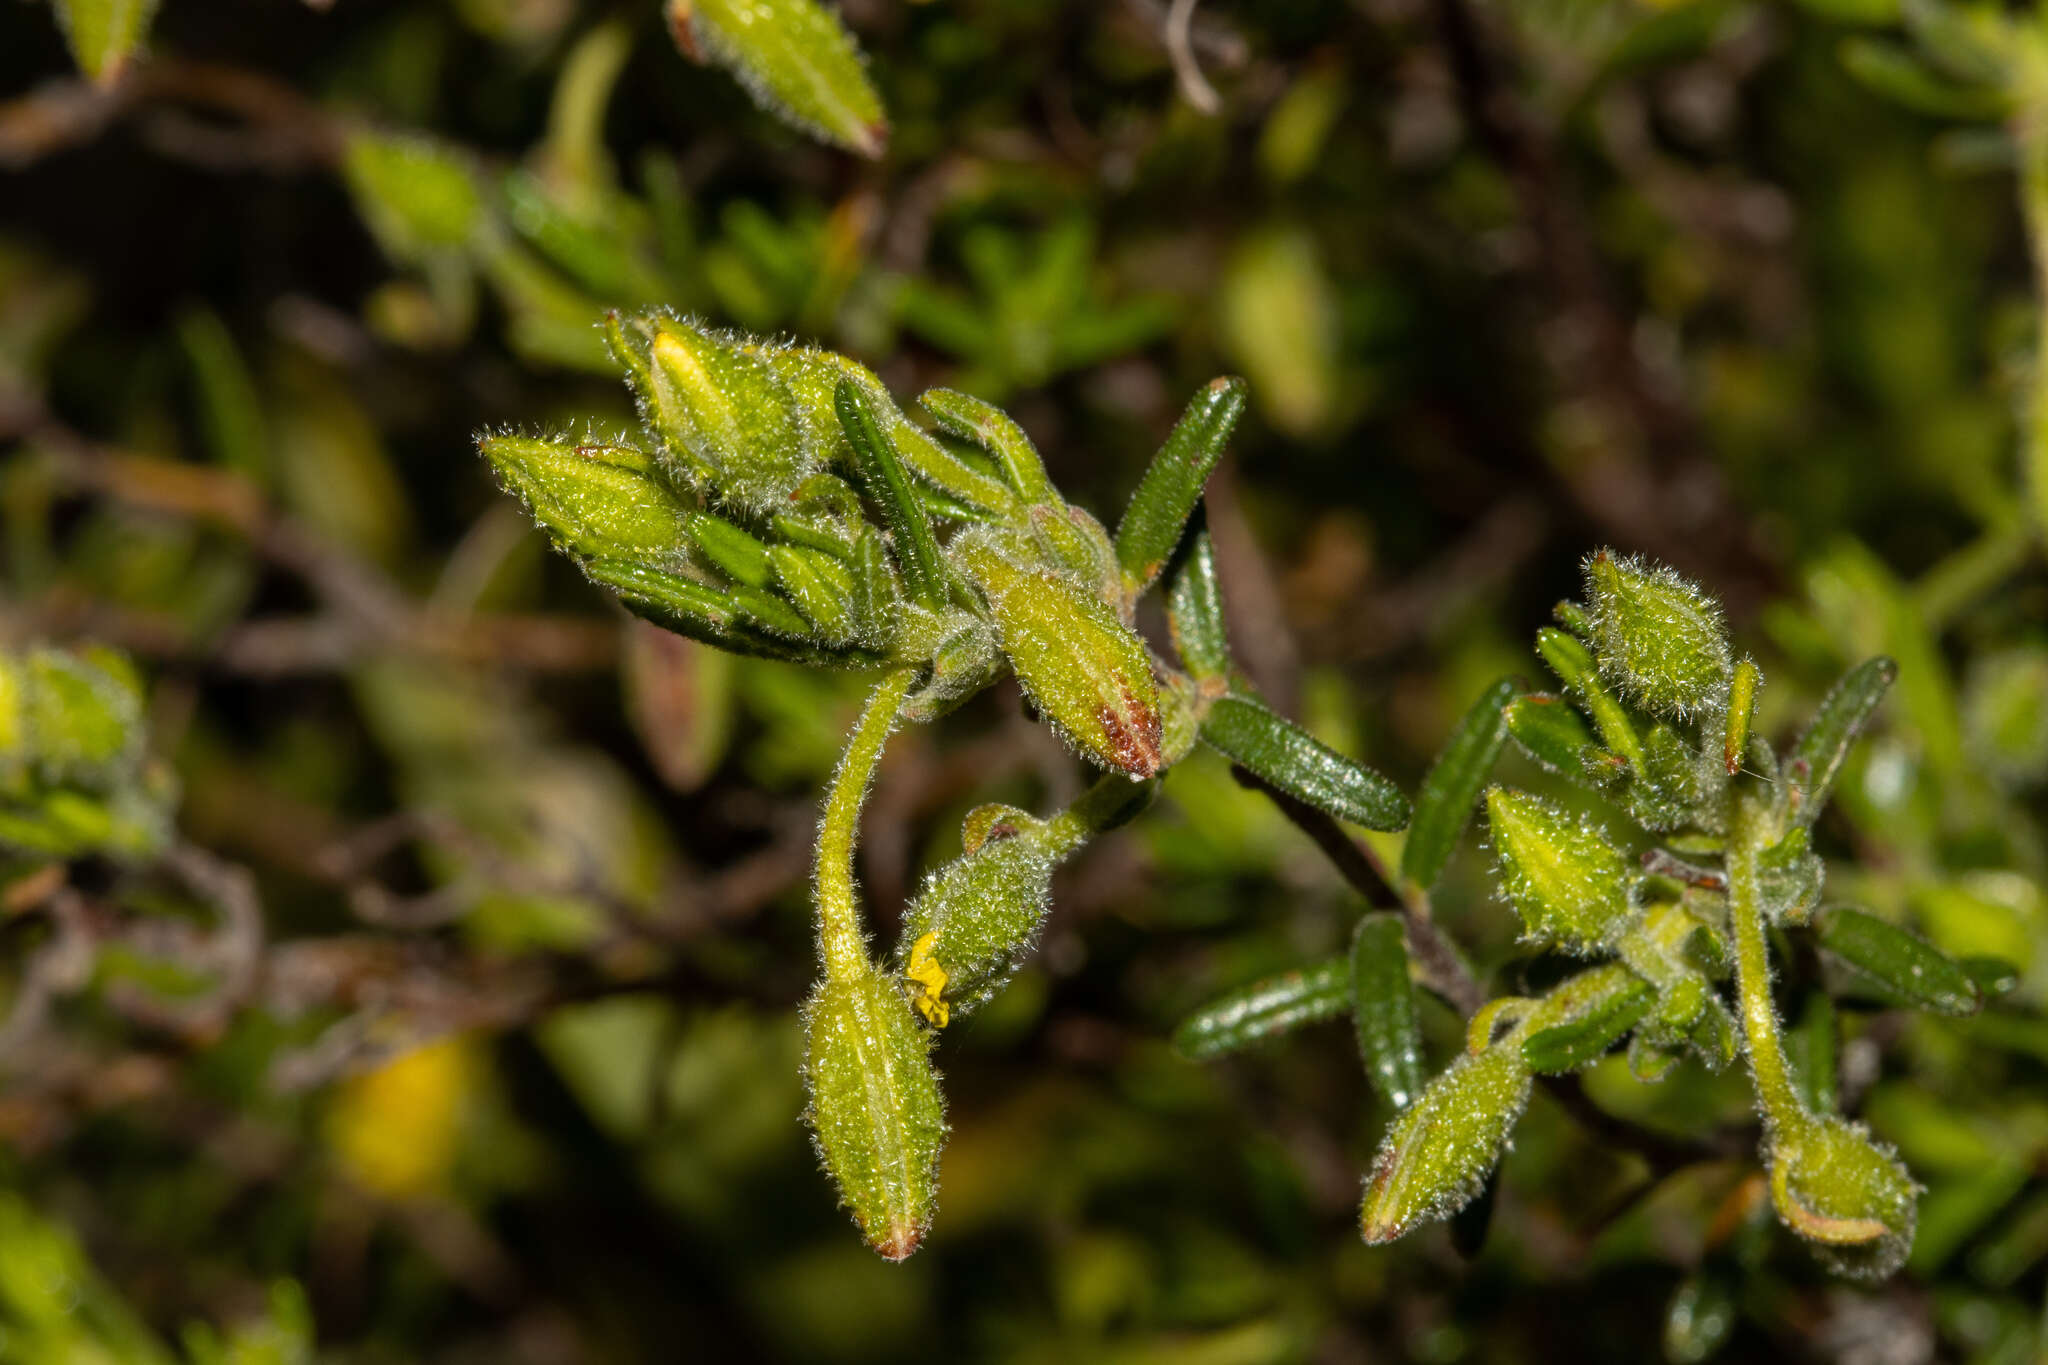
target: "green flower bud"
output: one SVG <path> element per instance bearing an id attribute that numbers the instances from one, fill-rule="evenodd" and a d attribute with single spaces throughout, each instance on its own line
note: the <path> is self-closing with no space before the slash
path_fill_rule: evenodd
<path id="1" fill-rule="evenodd" d="M 1686 743 L 1672 727 L 1659 721 L 1645 737 L 1643 765 L 1626 798 L 1630 813 L 1642 827 L 1658 832 L 1695 822 L 1691 813 L 1703 797 L 1702 756 Z"/>
<path id="2" fill-rule="evenodd" d="M 628 446 L 553 441 L 501 433 L 480 438 L 478 449 L 491 463 L 503 486 L 521 499 L 559 547 L 582 558 L 610 557 L 646 563 L 681 565 L 691 547 L 690 521 L 700 515 L 665 483 L 645 454 Z"/>
<path id="3" fill-rule="evenodd" d="M 911 988 L 913 1006 L 935 1027 L 944 1028 L 956 1013 L 965 1013 L 989 999 L 1030 952 L 1049 906 L 1052 873 L 1095 834 L 1128 820 L 1149 801 L 1153 788 L 1105 778 L 1067 809 L 1047 821 L 1008 805 L 990 804 L 971 810 L 963 825 L 963 855 L 931 875 L 904 915 L 898 966 Z"/>
<path id="4" fill-rule="evenodd" d="M 997 531 L 976 529 L 957 538 L 949 553 L 987 598 L 1004 652 L 1037 709 L 1094 762 L 1140 779 L 1154 775 L 1163 763 L 1160 705 L 1147 647 L 1097 598 L 1084 594 L 1063 576 L 1032 563 L 1029 550 Z"/>
<path id="5" fill-rule="evenodd" d="M 1533 795 L 1498 786 L 1487 791 L 1486 802 L 1492 836 L 1501 864 L 1501 890 L 1523 920 L 1528 937 L 1576 952 L 1589 953 L 1610 949 L 1629 923 L 1630 868 L 1600 827 L 1586 820 L 1573 820 L 1556 807 Z"/>
<path id="6" fill-rule="evenodd" d="M 929 1037 L 906 1008 L 894 980 L 870 966 L 853 976 L 821 982 L 806 1006 L 808 1113 L 821 1159 L 870 1245 L 889 1260 L 902 1260 L 916 1250 L 935 1211 L 937 1161 L 946 1130 L 941 1094 L 929 1056 Z"/>
<path id="7" fill-rule="evenodd" d="M 1596 651 L 1603 672 L 1650 712 L 1682 718 L 1723 703 L 1733 665 L 1719 605 L 1697 586 L 1669 569 L 1599 551 L 1587 558 L 1586 575 Z"/>
<path id="8" fill-rule="evenodd" d="M 1464 1053 L 1391 1123 L 1367 1180 L 1360 1222 L 1365 1242 L 1376 1244 L 1392 1241 L 1424 1222 L 1448 1217 L 1466 1205 L 1481 1189 L 1531 1092 L 1531 1073 L 1522 1060 L 1518 1037 L 1476 1053 Z"/>
<path id="9" fill-rule="evenodd" d="M 901 712 L 907 720 L 922 722 L 942 716 L 1001 677 L 1003 658 L 993 627 L 988 622 L 957 609 L 945 614 L 944 620 L 954 626 L 931 653 L 932 667 L 928 678 L 907 700 Z"/>
<path id="10" fill-rule="evenodd" d="M 1802 1115 L 1784 1121 L 1770 1134 L 1768 1155 L 1772 1201 L 1782 1221 L 1802 1238 L 1821 1244 L 1823 1259 L 1840 1273 L 1874 1279 L 1886 1277 L 1903 1263 L 1913 1240 L 1918 1188 L 1904 1167 L 1873 1141 L 1862 1126 L 1837 1117 Z"/>
<path id="11" fill-rule="evenodd" d="M 646 425 L 661 439 L 663 456 L 677 476 L 717 498 L 759 515 L 779 511 L 817 467 L 819 440 L 803 418 L 788 384 L 772 365 L 750 351 L 745 338 L 714 332 L 689 319 L 649 313 L 625 319 L 613 312 L 608 321 L 608 338 L 639 396 Z"/>
<path id="12" fill-rule="evenodd" d="M 1642 743 L 1631 717 L 1616 697 L 1606 689 L 1599 676 L 1599 666 L 1590 649 L 1578 638 L 1552 626 L 1537 631 L 1537 652 L 1568 689 L 1578 695 L 1604 744 L 1628 763 L 1630 772 L 1641 770 L 1644 759 Z"/>
<path id="13" fill-rule="evenodd" d="M 881 100 L 868 78 L 859 49 L 834 10 L 814 0 L 667 0 L 666 15 L 671 34 L 681 51 L 693 61 L 713 61 L 731 72 L 761 108 L 797 128 L 866 157 L 879 157 L 887 141 L 888 126 Z"/>

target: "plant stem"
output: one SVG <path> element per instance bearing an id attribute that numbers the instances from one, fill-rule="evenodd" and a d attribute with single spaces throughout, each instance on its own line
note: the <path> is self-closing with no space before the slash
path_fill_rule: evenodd
<path id="1" fill-rule="evenodd" d="M 1779 1023 L 1771 997 L 1770 965 L 1759 886 L 1758 857 L 1770 839 L 1769 816 L 1760 803 L 1731 792 L 1727 864 L 1730 915 L 1735 938 L 1737 981 L 1742 1024 L 1755 1087 L 1768 1124 L 1774 1129 L 1794 1126 L 1806 1118 L 1805 1107 L 1790 1077 Z"/>
<path id="2" fill-rule="evenodd" d="M 897 714 L 918 672 L 914 667 L 889 672 L 869 696 L 851 734 L 827 796 L 817 847 L 815 880 L 820 951 L 827 976 L 836 980 L 852 979 L 868 969 L 866 946 L 856 902 L 853 861 L 861 808 Z"/>

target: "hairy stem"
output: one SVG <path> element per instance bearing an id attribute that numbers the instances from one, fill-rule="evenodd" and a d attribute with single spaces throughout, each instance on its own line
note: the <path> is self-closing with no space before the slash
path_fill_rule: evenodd
<path id="1" fill-rule="evenodd" d="M 866 946 L 856 902 L 853 860 L 861 808 L 899 709 L 918 673 L 914 667 L 891 671 L 871 693 L 852 732 L 828 793 L 818 839 L 815 877 L 820 949 L 827 977 L 840 980 L 856 978 L 867 966 Z"/>
<path id="2" fill-rule="evenodd" d="M 1768 1123 L 1775 1128 L 1791 1126 L 1805 1119 L 1807 1113 L 1791 1078 L 1771 994 L 1770 962 L 1764 925 L 1758 867 L 1759 854 L 1770 841 L 1769 816 L 1760 803 L 1731 794 L 1727 865 L 1730 915 L 1734 931 L 1740 1012 L 1754 1084 Z"/>

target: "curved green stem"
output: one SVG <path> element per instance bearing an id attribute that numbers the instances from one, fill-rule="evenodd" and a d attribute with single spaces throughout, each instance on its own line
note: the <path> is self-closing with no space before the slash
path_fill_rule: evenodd
<path id="1" fill-rule="evenodd" d="M 901 668 L 888 674 L 870 695 L 851 734 L 827 796 L 817 847 L 815 878 L 820 952 L 828 979 L 845 980 L 858 978 L 869 965 L 856 899 L 853 862 L 861 808 L 897 714 L 919 671 L 915 668 Z"/>
<path id="2" fill-rule="evenodd" d="M 1771 997 L 1769 952 L 1764 927 L 1757 858 L 1771 840 L 1769 815 L 1760 803 L 1732 794 L 1727 850 L 1728 900 L 1735 941 L 1737 978 L 1742 1023 L 1755 1087 L 1770 1126 L 1782 1129 L 1806 1120 L 1806 1109 L 1790 1076 L 1779 1023 Z"/>

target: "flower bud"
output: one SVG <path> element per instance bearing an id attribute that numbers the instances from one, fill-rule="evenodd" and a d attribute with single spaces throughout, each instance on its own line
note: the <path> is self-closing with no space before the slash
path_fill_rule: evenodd
<path id="1" fill-rule="evenodd" d="M 1522 918 L 1528 936 L 1575 952 L 1590 953 L 1610 948 L 1628 924 L 1630 872 L 1626 861 L 1596 824 L 1572 820 L 1563 811 L 1533 795 L 1497 786 L 1488 791 L 1486 801 L 1491 832 L 1501 863 L 1501 890 Z"/>
<path id="2" fill-rule="evenodd" d="M 505 488 L 520 497 L 561 549 L 582 558 L 617 558 L 636 562 L 681 564 L 691 546 L 690 521 L 700 515 L 665 483 L 645 454 L 628 446 L 573 443 L 502 434 L 482 437 L 478 449 L 490 461 Z"/>
<path id="3" fill-rule="evenodd" d="M 1598 551 L 1587 559 L 1586 574 L 1596 650 L 1602 671 L 1648 710 L 1681 719 L 1723 701 L 1733 665 L 1719 605 L 1696 585 L 1668 569 Z"/>
<path id="4" fill-rule="evenodd" d="M 761 515 L 780 510 L 790 496 L 817 468 L 817 439 L 804 422 L 788 384 L 772 365 L 749 350 L 743 340 L 708 330 L 691 320 L 656 313 L 622 318 L 614 312 L 608 321 L 608 336 L 641 401 L 644 419 L 663 442 L 663 455 L 678 475 L 712 496 Z"/>
<path id="5" fill-rule="evenodd" d="M 1516 1040 L 1476 1053 L 1464 1053 L 1391 1123 L 1367 1180 L 1361 1216 L 1363 1240 L 1376 1244 L 1392 1241 L 1426 1221 L 1445 1218 L 1462 1208 L 1482 1187 L 1529 1096 L 1532 1079 Z"/>
<path id="6" fill-rule="evenodd" d="M 1032 563 L 1028 548 L 996 531 L 978 530 L 961 535 L 950 552 L 988 600 L 1004 653 L 1038 710 L 1095 763 L 1140 779 L 1152 776 L 1163 764 L 1160 704 L 1147 647 L 1097 598 L 1083 593 L 1062 575 Z"/>
<path id="7" fill-rule="evenodd" d="M 20 706 L 18 728 L 39 777 L 46 783 L 84 786 L 94 790 L 106 790 L 133 772 L 143 746 L 141 684 L 126 657 L 99 646 L 74 652 L 52 648 L 35 648 L 19 659 Z"/>
<path id="8" fill-rule="evenodd" d="M 936 1166 L 946 1129 L 938 1082 L 929 1058 L 929 1037 L 905 1008 L 895 981 L 866 963 L 857 974 L 820 983 L 806 1007 L 808 1116 L 822 1160 L 869 1244 L 887 1259 L 902 1260 L 915 1251 L 933 1215 L 936 1201 Z"/>
<path id="9" fill-rule="evenodd" d="M 1912 1245 L 1918 1189 L 1905 1168 L 1870 1138 L 1865 1128 L 1838 1117 L 1801 1115 L 1780 1124 L 1770 1137 L 1768 1157 L 1772 1200 L 1781 1218 L 1798 1236 L 1823 1245 L 1823 1259 L 1841 1273 L 1874 1279 L 1886 1277 L 1902 1264 Z"/>

